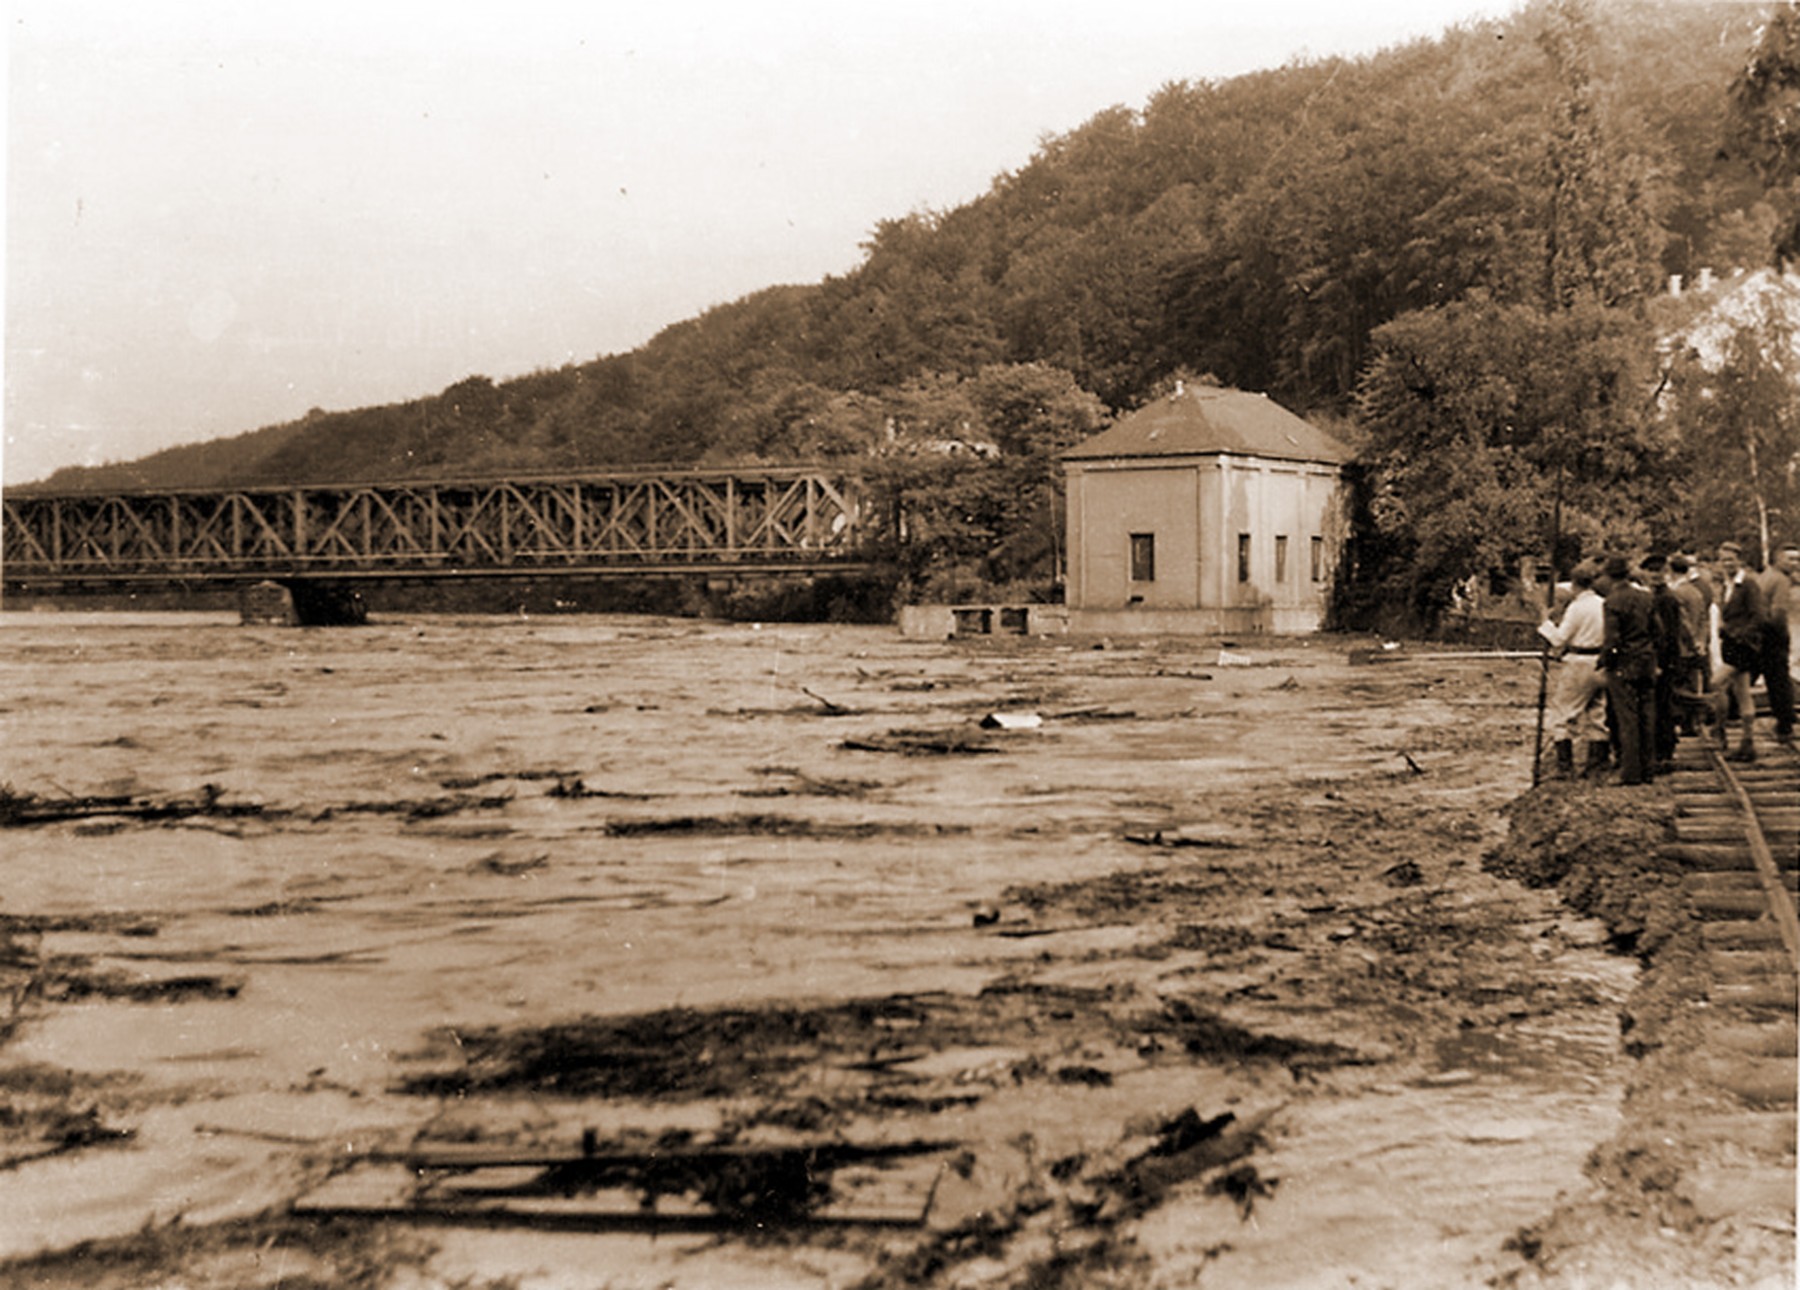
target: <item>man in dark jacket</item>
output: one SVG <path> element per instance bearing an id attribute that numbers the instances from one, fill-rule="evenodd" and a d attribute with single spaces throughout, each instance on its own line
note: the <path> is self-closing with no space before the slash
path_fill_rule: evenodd
<path id="1" fill-rule="evenodd" d="M 1652 598 L 1652 628 L 1656 673 L 1653 689 L 1654 731 L 1653 743 L 1655 768 L 1663 773 L 1671 769 L 1678 738 L 1677 686 L 1682 674 L 1684 648 L 1683 611 L 1681 603 L 1669 585 L 1669 561 L 1662 554 L 1651 554 L 1642 561 L 1639 567 Z"/>
<path id="2" fill-rule="evenodd" d="M 1602 581 L 1604 593 L 1604 640 L 1601 665 L 1608 675 L 1608 690 L 1616 720 L 1622 785 L 1650 784 L 1653 776 L 1652 755 L 1655 732 L 1654 692 L 1656 656 L 1652 597 L 1648 589 L 1631 579 L 1629 562 L 1621 555 L 1608 558 Z"/>
<path id="3" fill-rule="evenodd" d="M 1718 548 L 1718 568 L 1721 579 L 1718 596 L 1720 665 L 1713 678 L 1712 691 L 1721 748 L 1727 744 L 1727 705 L 1735 699 L 1742 733 L 1739 747 L 1727 755 L 1728 760 L 1755 761 L 1753 732 L 1755 711 L 1751 691 L 1751 678 L 1756 674 L 1760 661 L 1763 619 L 1761 593 L 1757 580 L 1742 564 L 1742 550 L 1736 543 L 1726 542 Z"/>
<path id="4" fill-rule="evenodd" d="M 1667 586 L 1677 601 L 1681 612 L 1680 659 L 1676 688 L 1677 694 L 1691 698 L 1706 694 L 1710 677 L 1710 619 L 1712 602 L 1710 585 L 1693 570 L 1693 563 L 1687 555 L 1669 556 Z M 1697 716 L 1688 699 L 1679 699 L 1680 732 L 1690 737 L 1700 732 Z"/>

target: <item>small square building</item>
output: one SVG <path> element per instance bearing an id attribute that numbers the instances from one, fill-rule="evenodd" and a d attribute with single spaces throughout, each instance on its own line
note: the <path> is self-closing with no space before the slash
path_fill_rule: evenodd
<path id="1" fill-rule="evenodd" d="M 1067 606 L 1071 631 L 1114 633 L 1304 633 L 1320 628 L 1344 533 L 1342 470 L 1354 455 L 1347 446 L 1261 394 L 1214 387 L 1178 387 L 1176 392 L 1121 418 L 1111 428 L 1063 454 L 1067 499 Z"/>

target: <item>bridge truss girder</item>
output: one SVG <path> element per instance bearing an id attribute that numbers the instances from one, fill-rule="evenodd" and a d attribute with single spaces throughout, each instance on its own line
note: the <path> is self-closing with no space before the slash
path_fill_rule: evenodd
<path id="1" fill-rule="evenodd" d="M 198 491 L 26 494 L 5 496 L 0 552 L 8 582 L 144 578 L 203 578 L 294 575 L 471 575 L 560 570 L 573 572 L 650 571 L 668 567 L 728 570 L 749 563 L 798 571 L 857 563 L 864 535 L 862 491 L 855 477 L 792 467 L 364 485 Z"/>

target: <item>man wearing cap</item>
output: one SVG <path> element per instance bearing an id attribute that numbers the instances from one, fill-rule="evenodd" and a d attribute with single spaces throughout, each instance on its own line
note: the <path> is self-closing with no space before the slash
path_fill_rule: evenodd
<path id="1" fill-rule="evenodd" d="M 1604 680 L 1597 667 L 1604 640 L 1603 604 L 1594 587 L 1596 569 L 1592 563 L 1584 561 L 1570 575 L 1574 594 L 1557 621 L 1546 617 L 1538 629 L 1559 661 L 1549 705 L 1549 734 L 1555 750 L 1557 778 L 1574 778 L 1574 748 L 1577 741 L 1586 743 L 1586 773 L 1597 775 L 1607 762 L 1608 738 L 1602 710 Z"/>
<path id="2" fill-rule="evenodd" d="M 1677 695 L 1699 696 L 1705 693 L 1710 669 L 1708 657 L 1710 622 L 1710 592 L 1693 570 L 1693 561 L 1686 554 L 1675 554 L 1668 559 L 1668 587 L 1678 604 L 1681 615 L 1680 656 L 1674 689 Z M 1682 733 L 1691 736 L 1697 732 L 1693 708 L 1682 703 L 1678 697 L 1679 721 Z"/>
<path id="3" fill-rule="evenodd" d="M 1624 556 L 1609 556 L 1596 587 L 1604 594 L 1603 611 L 1604 634 L 1600 665 L 1607 675 L 1607 688 L 1618 730 L 1620 782 L 1625 785 L 1648 784 L 1653 778 L 1652 756 L 1655 733 L 1654 692 L 1656 661 L 1652 597 L 1647 588 L 1632 579 L 1629 563 Z"/>
<path id="4" fill-rule="evenodd" d="M 1750 682 L 1760 663 L 1763 616 L 1759 583 L 1743 565 L 1741 546 L 1727 541 L 1718 547 L 1718 567 L 1721 580 L 1718 598 L 1719 665 L 1712 678 L 1713 704 L 1721 748 L 1727 744 L 1728 703 L 1735 699 L 1741 728 L 1740 746 L 1726 755 L 1728 760 L 1754 761 L 1754 708 Z"/>

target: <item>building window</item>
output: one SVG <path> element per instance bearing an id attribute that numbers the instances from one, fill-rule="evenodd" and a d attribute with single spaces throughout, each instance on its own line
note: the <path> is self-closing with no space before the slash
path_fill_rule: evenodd
<path id="1" fill-rule="evenodd" d="M 1242 533 L 1238 534 L 1238 582 L 1247 583 L 1250 579 L 1251 541 L 1251 534 Z"/>
<path id="2" fill-rule="evenodd" d="M 1134 582 L 1151 582 L 1155 580 L 1155 534 L 1136 533 L 1130 535 L 1130 580 Z"/>
<path id="3" fill-rule="evenodd" d="M 1310 580 L 1316 583 L 1322 581 L 1324 570 L 1324 542 L 1322 536 L 1313 536 L 1310 540 Z"/>
<path id="4" fill-rule="evenodd" d="M 1286 535 L 1277 535 L 1275 539 L 1275 548 L 1274 552 L 1275 562 L 1274 580 L 1278 584 L 1285 583 L 1287 574 L 1288 539 Z"/>

